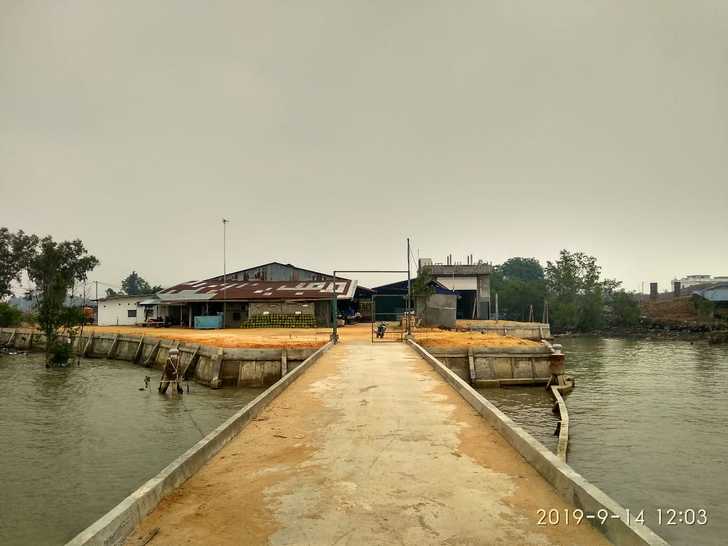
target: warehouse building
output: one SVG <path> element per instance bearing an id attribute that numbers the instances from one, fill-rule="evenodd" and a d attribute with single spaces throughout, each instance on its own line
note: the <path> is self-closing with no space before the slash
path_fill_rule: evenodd
<path id="1" fill-rule="evenodd" d="M 338 277 L 334 283 L 331 275 L 277 262 L 271 262 L 266 264 L 199 281 L 190 281 L 173 286 L 158 293 L 160 304 L 168 313 L 169 322 L 196 328 L 287 326 L 311 327 L 331 325 L 331 303 L 334 290 L 344 309 L 351 304 L 357 289 L 357 281 Z"/>

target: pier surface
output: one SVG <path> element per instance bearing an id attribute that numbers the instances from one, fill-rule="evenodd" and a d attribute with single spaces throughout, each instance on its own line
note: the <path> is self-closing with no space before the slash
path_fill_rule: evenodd
<path id="1" fill-rule="evenodd" d="M 335 345 L 191 479 L 162 501 L 126 541 L 132 546 L 158 527 L 153 545 L 212 544 L 332 545 L 337 544 L 541 544 L 609 544 L 603 536 L 588 525 L 537 526 L 539 509 L 572 509 L 535 470 L 407 345 L 400 343 Z"/>

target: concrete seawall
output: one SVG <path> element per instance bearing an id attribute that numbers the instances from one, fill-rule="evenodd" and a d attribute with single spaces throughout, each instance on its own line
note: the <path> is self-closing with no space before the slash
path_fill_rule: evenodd
<path id="1" fill-rule="evenodd" d="M 416 342 L 408 340 L 410 344 L 475 410 L 505 438 L 508 443 L 546 479 L 556 490 L 560 497 L 582 510 L 587 514 L 595 514 L 600 510 L 606 510 L 609 515 L 603 525 L 596 521 L 593 525 L 615 545 L 642 545 L 663 546 L 669 544 L 646 526 L 627 521 L 626 510 L 601 490 L 589 482 L 519 426 L 476 391 L 465 381 Z"/>
<path id="2" fill-rule="evenodd" d="M 552 364 L 557 353 L 545 342 L 542 346 L 524 349 L 523 347 L 482 347 L 446 348 L 422 344 L 425 349 L 460 378 L 476 387 L 497 387 L 505 385 L 523 385 L 546 384 L 552 373 Z M 563 362 L 563 355 L 558 353 L 560 361 Z"/>
<path id="3" fill-rule="evenodd" d="M 214 388 L 226 386 L 266 387 L 273 384 L 308 358 L 317 349 L 292 349 L 282 348 L 268 349 L 220 348 L 146 336 L 123 335 L 110 333 L 86 333 L 72 340 L 74 352 L 90 358 L 102 358 L 123 360 L 158 369 L 164 367 L 170 348 L 178 348 L 183 370 L 190 366 L 195 382 Z M 8 346 L 18 350 L 31 351 L 42 350 L 45 343 L 45 334 L 34 330 L 18 328 L 0 328 L 0 347 Z M 67 336 L 61 336 L 62 340 L 69 341 Z"/>
<path id="4" fill-rule="evenodd" d="M 550 326 L 548 323 L 503 321 L 499 325 L 498 321 L 489 320 L 485 321 L 473 320 L 457 320 L 457 327 L 467 329 L 473 331 L 477 331 L 493 335 L 511 336 L 524 339 L 539 340 L 551 338 Z"/>

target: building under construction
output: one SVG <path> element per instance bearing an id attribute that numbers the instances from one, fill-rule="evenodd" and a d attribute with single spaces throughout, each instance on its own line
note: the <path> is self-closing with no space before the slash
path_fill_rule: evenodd
<path id="1" fill-rule="evenodd" d="M 426 269 L 431 277 L 443 286 L 457 294 L 456 319 L 475 319 L 486 320 L 491 318 L 490 278 L 493 268 L 491 264 L 481 261 L 475 261 L 472 255 L 467 256 L 466 263 L 453 262 L 452 255 L 448 255 L 445 263 L 435 262 L 429 258 L 420 258 L 417 271 L 421 272 Z"/>

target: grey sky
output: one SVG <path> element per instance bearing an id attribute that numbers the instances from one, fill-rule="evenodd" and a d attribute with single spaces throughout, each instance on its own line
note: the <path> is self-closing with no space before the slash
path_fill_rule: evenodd
<path id="1" fill-rule="evenodd" d="M 90 278 L 116 283 L 133 268 L 153 283 L 169 284 L 216 274 L 222 270 L 221 216 L 230 218 L 229 270 L 277 259 L 316 269 L 404 266 L 404 238 L 409 234 L 422 255 L 442 259 L 451 251 L 460 260 L 468 253 L 496 263 L 512 255 L 553 259 L 563 247 L 596 254 L 607 276 L 622 279 L 629 290 L 643 282 L 694 273 L 728 275 L 728 3 L 723 1 L 403 2 L 227 2 L 99 1 L 37 2 L 0 0 L 0 225 L 61 238 L 80 237 L 103 262 Z"/>

